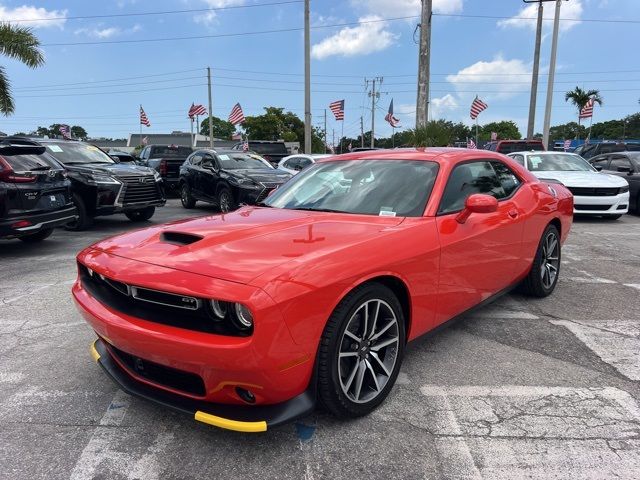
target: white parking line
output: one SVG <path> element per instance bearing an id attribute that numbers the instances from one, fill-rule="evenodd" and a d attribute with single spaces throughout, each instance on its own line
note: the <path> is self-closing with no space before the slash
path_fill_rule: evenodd
<path id="1" fill-rule="evenodd" d="M 629 287 L 634 288 L 640 290 L 640 284 L 625 284 L 623 285 Z"/>

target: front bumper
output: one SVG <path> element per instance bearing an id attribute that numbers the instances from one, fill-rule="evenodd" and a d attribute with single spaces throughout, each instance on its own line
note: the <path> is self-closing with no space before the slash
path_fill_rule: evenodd
<path id="1" fill-rule="evenodd" d="M 77 219 L 77 210 L 75 206 L 72 206 L 49 212 L 34 214 L 30 214 L 15 216 L 10 219 L 5 219 L 0 222 L 0 238 L 16 238 L 36 233 L 41 230 L 63 226 Z M 22 220 L 30 221 L 30 225 L 17 228 L 11 226 Z"/>
<path id="2" fill-rule="evenodd" d="M 315 409 L 316 401 L 315 393 L 311 388 L 296 397 L 279 404 L 258 406 L 246 406 L 219 404 L 192 399 L 161 390 L 137 381 L 115 361 L 109 352 L 105 343 L 102 339 L 98 339 L 91 346 L 90 351 L 93 358 L 104 370 L 111 379 L 124 391 L 131 395 L 145 399 L 183 413 L 189 414 L 197 421 L 224 429 L 252 433 L 265 431 L 270 428 L 285 424 L 308 415 Z"/>
<path id="3" fill-rule="evenodd" d="M 574 196 L 574 214 L 587 215 L 618 215 L 627 213 L 629 208 L 629 191 L 615 196 Z"/>

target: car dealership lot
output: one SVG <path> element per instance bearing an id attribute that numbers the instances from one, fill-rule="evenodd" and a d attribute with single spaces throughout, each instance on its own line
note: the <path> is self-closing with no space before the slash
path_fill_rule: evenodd
<path id="1" fill-rule="evenodd" d="M 627 215 L 620 220 L 578 219 L 565 248 L 560 282 L 553 296 L 540 300 L 511 294 L 472 314 L 452 327 L 418 342 L 408 349 L 398 382 L 387 401 L 371 416 L 343 423 L 320 412 L 300 422 L 255 436 L 218 430 L 119 392 L 92 360 L 87 349 L 94 336 L 74 308 L 69 290 L 75 276 L 74 254 L 92 241 L 136 227 L 122 215 L 98 219 L 94 228 L 81 234 L 59 231 L 41 245 L 27 245 L 15 240 L 0 245 L 0 478 L 280 478 L 513 478 L 545 476 L 563 478 L 635 478 L 640 466 L 640 217 Z M 216 212 L 208 206 L 186 211 L 173 199 L 153 217 L 153 223 Z"/>

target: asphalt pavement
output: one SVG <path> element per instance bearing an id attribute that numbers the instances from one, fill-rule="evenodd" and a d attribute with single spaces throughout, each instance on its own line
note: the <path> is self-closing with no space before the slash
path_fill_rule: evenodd
<path id="1" fill-rule="evenodd" d="M 563 253 L 561 277 L 555 293 L 547 299 L 532 299 L 513 293 L 461 320 L 457 324 L 409 347 L 397 384 L 384 405 L 366 418 L 344 422 L 318 412 L 300 422 L 259 434 L 242 434 L 220 430 L 120 392 L 91 359 L 88 348 L 95 335 L 76 311 L 69 292 L 76 273 L 74 257 L 81 248 L 99 239 L 138 227 L 121 215 L 98 219 L 93 229 L 79 234 L 60 230 L 38 246 L 10 240 L 0 242 L 0 479 L 338 479 L 401 479 L 640 478 L 640 216 L 626 215 L 621 220 L 577 219 Z M 212 207 L 185 211 L 175 199 L 153 217 L 151 224 L 216 212 Z"/>

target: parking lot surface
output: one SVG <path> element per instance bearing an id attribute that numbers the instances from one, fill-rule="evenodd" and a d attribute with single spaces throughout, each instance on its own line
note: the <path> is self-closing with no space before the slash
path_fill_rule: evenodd
<path id="1" fill-rule="evenodd" d="M 385 403 L 370 416 L 352 421 L 339 421 L 321 412 L 296 423 L 254 436 L 219 430 L 120 392 L 91 359 L 88 348 L 95 335 L 75 311 L 69 290 L 75 276 L 75 254 L 92 241 L 137 227 L 121 215 L 98 219 L 94 228 L 80 234 L 60 230 L 40 245 L 11 241 L 0 243 L 0 479 L 187 479 L 206 478 L 243 479 L 398 478 L 505 479 L 528 478 L 640 478 L 640 217 L 628 215 L 619 220 L 577 219 L 563 253 L 562 271 L 556 292 L 547 299 L 532 299 L 512 293 L 409 348 L 396 386 Z M 175 199 L 153 217 L 153 223 L 216 212 L 211 207 L 185 211 Z"/>

